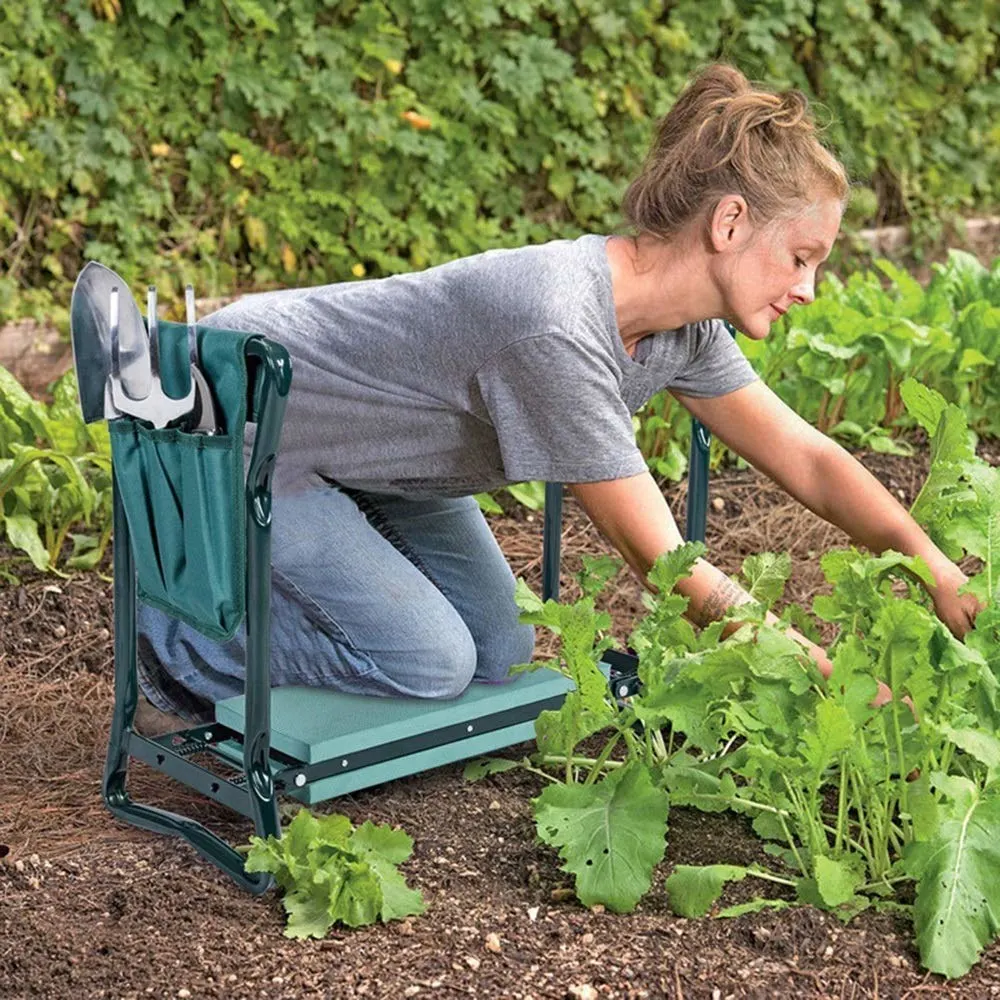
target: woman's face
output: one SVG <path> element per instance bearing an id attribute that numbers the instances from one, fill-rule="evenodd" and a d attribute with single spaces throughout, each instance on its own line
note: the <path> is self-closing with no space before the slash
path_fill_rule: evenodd
<path id="1" fill-rule="evenodd" d="M 750 338 L 759 340 L 767 336 L 772 323 L 794 305 L 811 303 L 814 299 L 817 269 L 829 255 L 840 226 L 842 206 L 838 198 L 830 197 L 815 201 L 800 214 L 790 219 L 778 221 L 753 232 L 743 245 L 732 254 L 724 271 L 723 294 L 729 321 Z"/>

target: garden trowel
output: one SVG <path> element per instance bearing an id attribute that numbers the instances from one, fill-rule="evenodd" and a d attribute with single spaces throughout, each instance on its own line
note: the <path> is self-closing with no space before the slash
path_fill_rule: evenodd
<path id="1" fill-rule="evenodd" d="M 182 398 L 171 397 L 165 392 L 160 379 L 155 289 L 150 289 L 148 306 L 149 332 L 125 282 L 112 270 L 96 262 L 89 262 L 78 275 L 71 299 L 71 334 L 81 407 L 85 422 L 131 416 L 147 421 L 159 429 L 178 420 L 189 425 L 186 429 L 202 433 L 216 433 L 217 427 L 211 392 L 197 362 L 197 350 L 193 317 L 189 315 L 189 337 L 191 341 L 191 390 Z"/>

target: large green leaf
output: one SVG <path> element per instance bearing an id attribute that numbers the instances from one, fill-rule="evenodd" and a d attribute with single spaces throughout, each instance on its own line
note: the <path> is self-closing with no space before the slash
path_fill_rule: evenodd
<path id="1" fill-rule="evenodd" d="M 932 971 L 953 978 L 963 975 L 972 967 L 982 950 L 1000 931 L 1000 844 L 1000 795 L 993 789 L 981 794 L 969 782 L 962 787 L 951 786 L 955 794 L 936 836 L 922 842 L 911 844 L 905 855 L 904 870 L 918 881 L 914 914 L 917 943 L 923 964 Z"/>
<path id="2" fill-rule="evenodd" d="M 564 862 L 563 869 L 576 877 L 576 894 L 585 905 L 603 904 L 618 912 L 630 912 L 650 887 L 653 869 L 665 853 L 668 806 L 667 793 L 654 786 L 648 771 L 642 764 L 633 763 L 613 772 L 599 782 L 589 785 L 550 784 L 533 803 L 539 839 L 557 848 Z"/>
<path id="3" fill-rule="evenodd" d="M 671 908 L 677 915 L 690 918 L 704 916 L 721 895 L 723 889 L 728 882 L 743 880 L 751 872 L 746 867 L 721 864 L 703 866 L 678 865 L 665 882 Z"/>
<path id="4" fill-rule="evenodd" d="M 409 858 L 412 851 L 412 839 L 401 829 L 393 829 L 385 825 L 376 825 L 367 820 L 351 836 L 351 846 L 367 861 L 380 884 L 382 901 L 378 916 L 383 922 L 423 913 L 425 908 L 421 893 L 408 887 L 402 875 L 395 867 Z"/>

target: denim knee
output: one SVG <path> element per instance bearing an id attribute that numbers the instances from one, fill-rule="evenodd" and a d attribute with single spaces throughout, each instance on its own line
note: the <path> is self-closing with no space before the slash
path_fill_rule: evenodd
<path id="1" fill-rule="evenodd" d="M 439 641 L 432 645 L 417 643 L 403 654 L 404 663 L 394 669 L 387 665 L 379 665 L 383 673 L 397 674 L 405 677 L 416 696 L 437 699 L 457 698 L 466 690 L 476 672 L 477 651 L 471 634 L 465 628 L 442 631 L 439 635 Z"/>
<path id="2" fill-rule="evenodd" d="M 510 667 L 532 661 L 535 642 L 535 628 L 528 624 L 518 624 L 513 627 L 496 633 L 479 644 L 475 677 L 479 680 L 494 683 L 502 682 L 508 679 Z"/>

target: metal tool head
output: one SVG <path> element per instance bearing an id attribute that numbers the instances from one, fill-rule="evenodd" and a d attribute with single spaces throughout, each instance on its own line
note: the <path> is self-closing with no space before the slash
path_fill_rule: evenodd
<path id="1" fill-rule="evenodd" d="M 112 352 L 111 302 L 113 289 L 118 288 L 119 314 L 117 326 L 118 336 L 118 377 L 129 398 L 138 399 L 147 397 L 153 389 L 148 340 L 141 314 L 124 281 L 112 270 L 96 262 L 89 262 L 79 273 L 72 293 L 70 315 L 73 352 L 82 412 L 85 423 L 120 416 L 113 406 L 108 388 L 113 369 Z"/>
<path id="2" fill-rule="evenodd" d="M 147 371 L 151 385 L 148 392 L 142 396 L 135 395 L 130 382 L 121 370 L 117 348 L 120 338 L 120 332 L 113 323 L 118 317 L 117 301 L 119 293 L 118 287 L 112 288 L 111 309 L 112 369 L 109 378 L 111 401 L 118 414 L 127 414 L 149 422 L 157 429 L 161 429 L 173 422 L 189 416 L 195 408 L 197 387 L 193 377 L 187 395 L 179 398 L 168 396 L 162 385 L 159 360 L 159 333 L 157 313 L 157 299 L 155 287 L 150 285 L 147 291 L 147 324 L 148 330 L 147 353 Z"/>

